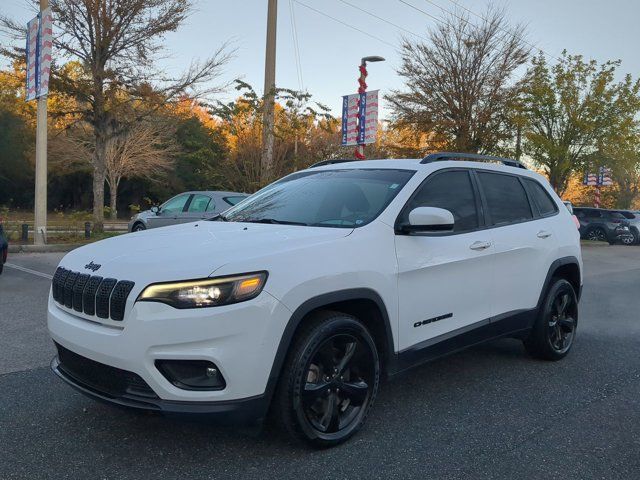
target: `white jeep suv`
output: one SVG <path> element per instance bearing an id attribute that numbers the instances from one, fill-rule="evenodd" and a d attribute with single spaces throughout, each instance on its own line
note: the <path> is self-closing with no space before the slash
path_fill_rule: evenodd
<path id="1" fill-rule="evenodd" d="M 257 192 L 212 221 L 203 221 L 130 234 L 84 246 L 65 256 L 55 274 L 48 304 L 48 326 L 58 352 L 51 365 L 55 373 L 72 386 L 93 398 L 140 409 L 217 414 L 232 422 L 262 419 L 268 414 L 296 436 L 325 447 L 346 440 L 361 427 L 375 399 L 380 379 L 426 361 L 498 337 L 520 337 L 530 355 L 554 361 L 566 356 L 575 338 L 583 267 L 578 233 L 571 215 L 543 177 L 508 159 L 441 152 L 419 160 L 329 161 L 290 175 Z"/>

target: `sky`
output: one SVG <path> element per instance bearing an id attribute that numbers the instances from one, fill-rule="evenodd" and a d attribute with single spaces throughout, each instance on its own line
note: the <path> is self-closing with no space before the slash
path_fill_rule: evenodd
<path id="1" fill-rule="evenodd" d="M 489 0 L 404 0 L 430 15 L 415 10 L 398 0 L 279 0 L 278 14 L 276 82 L 278 87 L 308 90 L 316 100 L 331 108 L 337 116 L 340 112 L 342 95 L 353 93 L 357 89 L 358 65 L 362 56 L 377 55 L 385 57 L 385 62 L 369 65 L 368 89 L 380 89 L 383 94 L 402 87 L 402 80 L 396 73 L 399 63 L 398 50 L 402 34 L 416 40 L 421 40 L 406 31 L 423 36 L 439 22 L 434 17 L 440 19 L 459 4 L 480 15 L 486 10 Z M 640 0 L 501 0 L 493 4 L 505 7 L 510 23 L 527 25 L 528 42 L 545 52 L 552 62 L 563 50 L 602 62 L 611 59 L 622 59 L 619 78 L 625 73 L 640 77 L 639 39 Z M 193 0 L 194 12 L 178 32 L 169 34 L 165 40 L 167 58 L 162 60 L 162 66 L 171 72 L 179 72 L 187 68 L 193 59 L 205 58 L 224 42 L 229 42 L 236 50 L 233 60 L 226 65 L 224 75 L 226 82 L 238 78 L 251 84 L 261 93 L 263 87 L 267 0 Z M 27 0 L 0 0 L 0 12 L 25 23 L 34 15 Z M 295 21 L 299 50 L 301 79 L 299 79 L 295 52 L 292 17 Z M 230 100 L 236 93 L 231 89 L 217 97 L 221 100 Z M 381 117 L 388 116 L 388 111 L 382 101 Z M 365 11 L 396 25 L 392 25 L 370 15 Z M 480 19 L 471 15 L 472 22 Z"/>

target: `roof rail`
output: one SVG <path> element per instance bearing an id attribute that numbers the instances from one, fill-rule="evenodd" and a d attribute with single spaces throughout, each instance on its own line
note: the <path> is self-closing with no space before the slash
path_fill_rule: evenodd
<path id="1" fill-rule="evenodd" d="M 426 164 L 439 161 L 458 160 L 474 161 L 478 162 L 493 163 L 499 163 L 508 166 L 525 169 L 528 167 L 516 160 L 493 156 L 467 153 L 445 152 L 439 152 L 437 153 L 429 154 L 419 163 Z"/>
<path id="2" fill-rule="evenodd" d="M 335 164 L 342 163 L 357 161 L 354 159 L 331 159 L 329 160 L 321 161 L 311 165 L 311 166 L 307 168 L 313 168 L 318 167 Z"/>

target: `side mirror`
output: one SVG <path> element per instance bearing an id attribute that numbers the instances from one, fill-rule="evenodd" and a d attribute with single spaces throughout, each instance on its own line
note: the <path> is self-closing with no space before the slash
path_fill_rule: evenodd
<path id="1" fill-rule="evenodd" d="M 160 211 L 160 208 L 157 206 L 152 206 L 150 209 L 151 212 L 157 215 L 159 215 Z"/>
<path id="2" fill-rule="evenodd" d="M 418 207 L 409 212 L 409 223 L 402 226 L 402 231 L 407 232 L 449 232 L 453 230 L 454 226 L 454 215 L 449 211 L 444 209 L 433 207 Z"/>

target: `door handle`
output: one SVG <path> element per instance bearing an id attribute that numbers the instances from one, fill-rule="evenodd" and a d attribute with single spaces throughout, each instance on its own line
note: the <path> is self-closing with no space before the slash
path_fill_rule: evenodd
<path id="1" fill-rule="evenodd" d="M 543 239 L 545 239 L 551 236 L 552 234 L 553 233 L 546 231 L 542 230 L 537 233 L 537 237 Z"/>
<path id="2" fill-rule="evenodd" d="M 477 241 L 473 243 L 472 243 L 469 248 L 473 250 L 479 251 L 484 250 L 490 247 L 492 243 L 485 241 Z"/>

